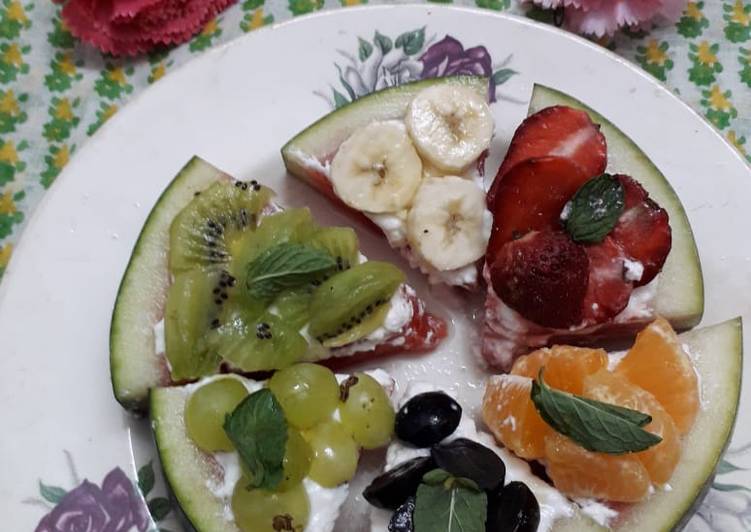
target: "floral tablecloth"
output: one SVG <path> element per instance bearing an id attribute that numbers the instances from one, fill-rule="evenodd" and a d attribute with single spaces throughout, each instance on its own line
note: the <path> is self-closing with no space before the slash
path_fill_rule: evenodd
<path id="1" fill-rule="evenodd" d="M 0 0 L 0 279 L 26 222 L 38 202 L 76 150 L 133 96 L 175 68 L 213 46 L 263 26 L 316 11 L 352 6 L 369 0 L 242 0 L 208 23 L 193 40 L 176 49 L 159 51 L 139 60 L 115 60 L 75 41 L 60 19 L 60 7 L 47 0 Z M 708 120 L 751 162 L 751 83 L 751 0 L 707 0 L 689 3 L 684 15 L 675 25 L 644 33 L 622 33 L 600 44 L 633 61 L 671 88 Z M 499 11 L 503 10 L 543 19 L 551 18 L 547 13 L 526 10 L 514 0 L 440 0 L 446 2 Z M 366 43 L 374 36 L 363 36 Z"/>

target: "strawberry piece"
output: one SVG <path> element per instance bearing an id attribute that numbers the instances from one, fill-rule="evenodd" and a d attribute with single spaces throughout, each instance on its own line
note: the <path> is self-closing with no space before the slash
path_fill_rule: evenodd
<path id="1" fill-rule="evenodd" d="M 561 328 L 579 324 L 582 320 L 582 309 L 589 279 L 589 261 L 584 247 L 575 243 L 562 231 L 532 231 L 520 239 L 509 242 L 501 248 L 490 267 L 490 275 L 493 288 L 502 300 L 528 320 L 547 327 Z"/>
<path id="2" fill-rule="evenodd" d="M 649 197 L 648 192 L 636 181 L 627 175 L 616 175 L 624 188 L 624 210 L 611 234 L 614 240 L 620 244 L 630 258 L 641 263 L 644 269 L 641 278 L 634 282 L 635 286 L 640 286 L 648 283 L 660 272 L 671 249 L 672 239 L 668 213 Z"/>
<path id="3" fill-rule="evenodd" d="M 558 157 L 548 156 L 525 160 L 516 165 L 499 181 L 493 209 L 494 223 L 488 250 L 492 257 L 505 243 L 534 230 L 555 229 L 560 227 L 559 216 L 565 204 L 588 178 L 578 165 L 569 159 Z"/>
<path id="4" fill-rule="evenodd" d="M 634 285 L 624 277 L 624 262 L 627 258 L 625 251 L 613 238 L 607 236 L 601 243 L 584 247 L 589 260 L 589 278 L 582 311 L 583 320 L 594 323 L 600 323 L 614 317 L 627 306 Z"/>
<path id="5" fill-rule="evenodd" d="M 548 156 L 558 156 L 567 158 L 579 166 L 587 177 L 593 177 L 604 172 L 607 161 L 607 148 L 605 138 L 599 130 L 599 126 L 592 122 L 586 112 L 565 106 L 553 106 L 544 109 L 526 118 L 515 132 L 505 158 L 487 195 L 488 206 L 492 212 L 498 188 L 506 173 L 518 163 L 529 158 Z"/>

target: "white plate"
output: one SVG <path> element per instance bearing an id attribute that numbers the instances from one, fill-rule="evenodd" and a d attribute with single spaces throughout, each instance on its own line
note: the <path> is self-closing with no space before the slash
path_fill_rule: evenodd
<path id="1" fill-rule="evenodd" d="M 467 48 L 484 45 L 496 71 L 507 67 L 519 72 L 497 87 L 498 101 L 493 107 L 498 129 L 489 168 L 494 170 L 512 131 L 525 114 L 532 82 L 539 82 L 572 94 L 607 116 L 641 146 L 674 185 L 688 212 L 700 250 L 706 285 L 705 325 L 741 315 L 751 323 L 751 238 L 751 178 L 748 166 L 708 124 L 650 77 L 604 49 L 552 28 L 513 17 L 462 9 L 425 6 L 392 6 L 329 12 L 264 29 L 200 57 L 151 88 L 108 122 L 69 164 L 31 220 L 0 286 L 0 408 L 3 434 L 0 438 L 0 515 L 4 516 L 3 530 L 31 531 L 64 493 L 78 487 L 39 530 L 70 532 L 51 523 L 67 510 L 120 512 L 133 499 L 116 532 L 147 529 L 138 519 L 140 501 L 120 470 L 135 479 L 136 469 L 151 461 L 153 452 L 147 423 L 128 416 L 113 399 L 109 379 L 108 340 L 110 315 L 119 282 L 141 225 L 162 189 L 191 155 L 198 154 L 234 175 L 257 178 L 279 191 L 282 203 L 309 206 L 323 223 L 345 223 L 310 189 L 285 176 L 278 149 L 295 132 L 330 110 L 330 103 L 315 92 L 331 96 L 333 86 L 346 95 L 334 65 L 353 66 L 346 79 L 363 79 L 362 90 L 409 73 L 421 75 L 420 52 L 406 58 L 393 52 L 381 61 L 376 50 L 363 64 L 358 57 L 358 36 L 372 42 L 376 31 L 394 41 L 403 33 L 426 28 L 422 50 L 450 34 Z M 416 361 L 391 363 L 400 379 L 425 378 L 457 388 L 465 405 L 477 400 L 482 375 L 468 354 L 473 331 L 466 300 L 454 293 L 428 288 L 423 279 L 412 271 L 409 278 L 436 309 L 452 318 L 454 331 L 438 352 Z M 693 524 L 700 530 L 747 530 L 751 525 L 751 501 L 743 489 L 728 489 L 727 484 L 751 486 L 751 473 L 736 471 L 719 475 L 724 491 L 713 490 Z M 751 458 L 743 455 L 743 445 L 751 441 L 751 410 L 744 399 L 733 443 L 735 466 L 751 465 Z M 369 256 L 398 260 L 375 234 L 360 232 Z M 149 495 L 153 508 L 160 506 L 160 481 Z M 95 518 L 90 532 L 100 532 Z"/>

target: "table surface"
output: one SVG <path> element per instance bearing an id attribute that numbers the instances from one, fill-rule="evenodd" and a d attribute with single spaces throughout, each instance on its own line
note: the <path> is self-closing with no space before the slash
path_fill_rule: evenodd
<path id="1" fill-rule="evenodd" d="M 263 26 L 316 11 L 357 5 L 369 0 L 241 0 L 211 22 L 187 44 L 134 60 L 115 60 L 75 41 L 60 19 L 60 7 L 47 0 L 0 0 L 0 205 L 0 279 L 26 221 L 72 155 L 127 101 L 185 62 L 212 47 Z M 690 3 L 678 24 L 644 33 L 622 33 L 602 45 L 637 64 L 663 82 L 717 128 L 751 163 L 751 112 L 751 0 L 708 0 Z M 516 0 L 441 0 L 445 2 L 526 15 Z"/>

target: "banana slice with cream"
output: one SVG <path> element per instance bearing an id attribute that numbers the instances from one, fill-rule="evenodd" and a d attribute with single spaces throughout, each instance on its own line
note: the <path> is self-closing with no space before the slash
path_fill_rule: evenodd
<path id="1" fill-rule="evenodd" d="M 331 180 L 337 196 L 349 206 L 359 210 L 374 213 L 387 213 L 399 211 L 410 205 L 412 199 L 420 184 L 422 176 L 422 162 L 408 134 L 405 126 L 401 121 L 391 120 L 387 121 L 374 122 L 356 131 L 341 145 L 331 164 Z"/>
<path id="2" fill-rule="evenodd" d="M 407 215 L 407 237 L 413 251 L 424 260 L 439 271 L 453 270 L 472 263 L 484 255 L 488 236 L 485 230 L 485 195 L 473 182 L 457 176 L 424 178 L 414 198 L 412 207 Z"/>
<path id="3" fill-rule="evenodd" d="M 436 167 L 449 173 L 459 173 L 476 160 L 489 145 L 494 129 L 494 123 L 490 109 L 484 98 L 473 89 L 459 85 L 437 85 L 419 92 L 409 106 L 405 119 L 408 131 L 420 154 Z"/>
<path id="4" fill-rule="evenodd" d="M 489 146 L 494 127 L 492 115 L 483 95 L 475 89 L 459 85 L 436 85 L 419 92 L 411 102 L 403 120 L 375 121 L 358 129 L 340 146 L 331 163 L 329 176 L 336 194 L 345 204 L 362 212 L 382 228 L 393 246 L 403 248 L 406 257 L 427 272 L 454 272 L 472 268 L 471 275 L 461 275 L 457 284 L 472 284 L 475 277 L 474 262 L 484 255 L 489 236 L 490 216 L 486 208 L 484 189 L 473 180 L 456 174 L 464 174 Z"/>

